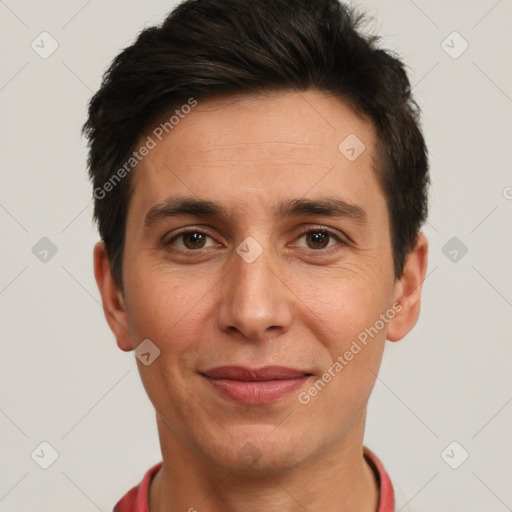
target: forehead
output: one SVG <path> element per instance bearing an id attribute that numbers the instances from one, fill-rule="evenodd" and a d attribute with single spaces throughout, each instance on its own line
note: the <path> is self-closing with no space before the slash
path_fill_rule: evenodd
<path id="1" fill-rule="evenodd" d="M 141 139 L 142 143 L 149 135 L 156 145 L 138 165 L 134 177 L 132 203 L 130 209 L 147 210 L 170 196 L 183 195 L 227 201 L 234 208 L 246 210 L 252 206 L 265 209 L 288 196 L 292 198 L 338 192 L 338 196 L 350 202 L 371 200 L 372 195 L 381 195 L 374 169 L 375 134 L 372 124 L 358 115 L 342 99 L 317 91 L 305 91 L 248 95 L 199 101 L 189 113 L 174 118 L 173 128 L 157 138 L 154 127 Z"/>

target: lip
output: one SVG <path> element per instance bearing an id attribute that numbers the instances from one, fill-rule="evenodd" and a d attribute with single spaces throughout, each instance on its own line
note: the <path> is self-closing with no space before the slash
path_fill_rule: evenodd
<path id="1" fill-rule="evenodd" d="M 269 366 L 258 368 L 249 368 L 241 366 L 222 366 L 207 370 L 201 373 L 215 390 L 224 397 L 241 404 L 250 405 L 260 405 L 273 403 L 301 387 L 311 374 L 305 371 L 279 366 Z"/>

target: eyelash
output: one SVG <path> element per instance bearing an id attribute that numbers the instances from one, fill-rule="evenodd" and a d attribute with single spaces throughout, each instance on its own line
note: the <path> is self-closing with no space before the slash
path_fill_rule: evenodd
<path id="1" fill-rule="evenodd" d="M 319 253 L 323 255 L 328 255 L 338 250 L 337 245 L 348 246 L 348 241 L 343 238 L 337 233 L 325 227 L 309 228 L 301 232 L 296 238 L 300 238 L 310 233 L 320 233 L 327 234 L 337 240 L 340 243 L 327 249 L 309 249 L 314 253 Z M 184 235 L 191 233 L 197 233 L 212 238 L 209 234 L 199 229 L 187 229 L 176 234 L 169 240 L 165 242 L 165 246 L 171 247 L 173 242 Z M 199 249 L 195 250 L 191 249 L 179 249 L 171 248 L 171 251 L 189 256 L 194 256 L 203 254 L 204 249 Z"/>

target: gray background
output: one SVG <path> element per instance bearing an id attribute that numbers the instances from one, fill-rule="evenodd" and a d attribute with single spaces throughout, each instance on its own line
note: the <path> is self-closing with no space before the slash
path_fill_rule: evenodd
<path id="1" fill-rule="evenodd" d="M 86 148 L 80 134 L 87 103 L 111 59 L 145 26 L 158 23 L 174 4 L 170 1 L 26 1 L 0 0 L 1 47 L 0 98 L 2 143 L 0 213 L 2 236 L 0 287 L 2 339 L 0 416 L 1 438 L 0 511 L 109 511 L 122 494 L 139 482 L 147 469 L 161 459 L 153 410 L 140 382 L 133 353 L 120 352 L 106 324 L 92 272 L 92 247 L 98 237 L 92 222 L 91 188 L 85 174 Z M 482 1 L 370 0 L 358 3 L 376 17 L 369 27 L 384 36 L 383 45 L 394 49 L 406 60 L 417 99 L 424 111 L 423 124 L 430 152 L 432 180 L 430 219 L 424 230 L 430 241 L 430 258 L 420 322 L 407 339 L 387 346 L 381 372 L 370 402 L 365 444 L 378 454 L 401 493 L 401 503 L 416 511 L 512 511 L 511 476 L 512 387 L 511 382 L 511 223 L 512 195 L 511 156 L 512 68 L 510 59 L 512 7 L 511 1 Z M 60 455 L 47 470 L 37 465 L 45 458 L 30 455 L 46 440 Z M 60 46 L 45 60 L 31 48 L 32 41 L 48 51 L 50 39 L 40 40 L 46 30 Z M 44 236 L 51 240 L 58 252 L 43 253 L 49 241 L 39 242 Z M 470 457 L 456 469 L 449 467 L 460 463 L 466 450 Z"/>

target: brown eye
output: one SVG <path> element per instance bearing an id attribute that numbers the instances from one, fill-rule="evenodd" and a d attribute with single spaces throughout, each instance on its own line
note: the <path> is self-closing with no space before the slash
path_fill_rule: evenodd
<path id="1" fill-rule="evenodd" d="M 309 248 L 316 249 L 322 249 L 326 247 L 329 241 L 330 233 L 323 231 L 311 231 L 306 233 L 306 237 L 307 243 L 311 243 L 313 245 Z"/>
<path id="2" fill-rule="evenodd" d="M 189 249 L 200 249 L 204 246 L 206 238 L 204 234 L 197 232 L 189 232 L 181 235 L 183 239 L 185 246 Z"/>
<path id="3" fill-rule="evenodd" d="M 326 229 L 310 229 L 303 232 L 299 237 L 299 239 L 305 239 L 305 244 L 298 244 L 299 247 L 313 250 L 315 252 L 327 252 L 336 245 L 346 245 L 345 240 L 338 234 Z M 321 251 L 326 248 L 328 250 Z"/>
<path id="4" fill-rule="evenodd" d="M 203 232 L 198 230 L 192 230 L 188 231 L 184 231 L 173 236 L 165 245 L 172 246 L 176 246 L 180 249 L 184 251 L 193 252 L 207 247 L 207 239 L 212 240 L 210 236 Z M 180 239 L 182 243 L 177 243 Z"/>

